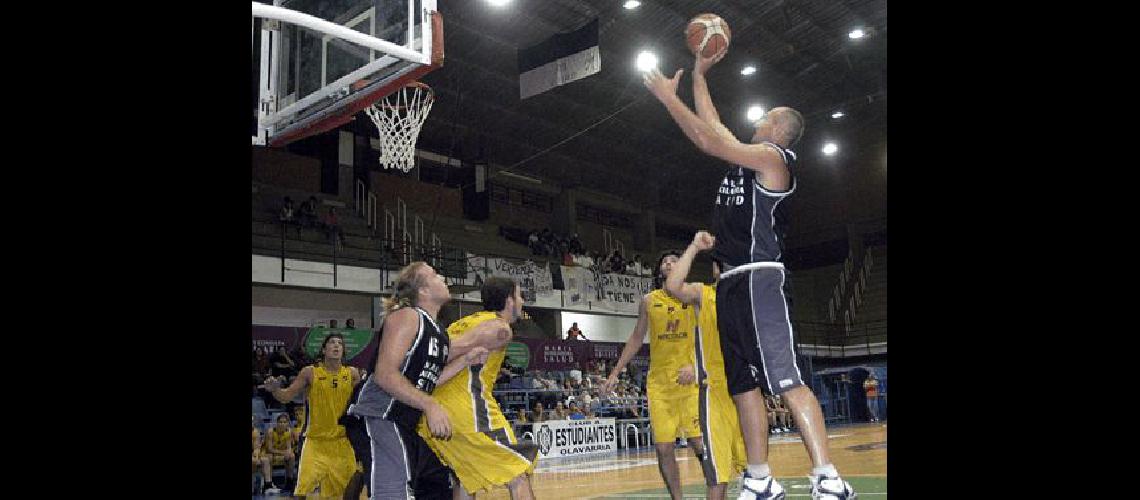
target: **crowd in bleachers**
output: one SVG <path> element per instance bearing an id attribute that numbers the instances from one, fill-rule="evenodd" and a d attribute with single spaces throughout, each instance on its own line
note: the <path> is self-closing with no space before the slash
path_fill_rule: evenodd
<path id="1" fill-rule="evenodd" d="M 313 229 L 323 232 L 329 240 L 344 244 L 344 232 L 340 226 L 335 206 L 329 206 L 323 215 L 318 215 L 320 203 L 315 196 L 310 196 L 299 208 L 295 207 L 291 197 L 285 196 L 279 214 L 279 220 L 284 224 L 293 226 L 300 236 L 302 229 Z"/>
<path id="2" fill-rule="evenodd" d="M 626 367 L 619 376 L 612 391 L 605 393 L 602 388 L 613 362 L 595 360 L 587 363 L 584 371 L 580 362 L 574 369 L 549 371 L 535 370 L 521 372 L 505 366 L 495 387 L 495 394 L 508 419 L 517 424 L 551 420 L 592 418 L 596 417 L 641 418 L 647 415 L 647 406 L 644 370 Z"/>
<path id="3" fill-rule="evenodd" d="M 577 234 L 565 235 L 555 233 L 549 229 L 527 231 L 523 229 L 502 227 L 499 233 L 508 240 L 528 246 L 532 255 L 546 258 L 565 266 L 579 266 L 603 273 L 615 273 L 647 277 L 653 277 L 652 263 L 647 262 L 639 255 L 628 258 L 616 249 L 609 254 L 586 249 Z"/>

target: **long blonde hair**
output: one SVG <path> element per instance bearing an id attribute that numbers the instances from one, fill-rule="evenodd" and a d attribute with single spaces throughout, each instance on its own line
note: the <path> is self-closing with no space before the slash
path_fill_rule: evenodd
<path id="1" fill-rule="evenodd" d="M 401 269 L 397 276 L 393 294 L 383 299 L 385 315 L 403 307 L 415 306 L 417 304 L 418 292 L 420 288 L 424 285 L 424 280 L 419 272 L 422 267 L 427 266 L 426 262 L 422 261 L 414 261 Z"/>

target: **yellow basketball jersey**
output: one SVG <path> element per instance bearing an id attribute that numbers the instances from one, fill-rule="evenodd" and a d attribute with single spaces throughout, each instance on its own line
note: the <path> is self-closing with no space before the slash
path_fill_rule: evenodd
<path id="1" fill-rule="evenodd" d="M 716 302 L 716 286 L 704 284 L 701 291 L 701 298 L 698 309 L 698 330 L 701 360 L 705 371 L 708 385 L 727 387 L 727 381 L 724 369 L 724 360 L 722 352 L 719 331 L 717 323 Z"/>
<path id="2" fill-rule="evenodd" d="M 329 372 L 319 363 L 313 368 L 312 379 L 308 392 L 306 404 L 306 415 L 308 415 L 308 424 L 305 434 L 306 438 L 336 438 L 345 437 L 345 429 L 337 422 L 346 407 L 353 390 L 353 381 L 350 367 L 341 366 L 335 374 Z"/>
<path id="3" fill-rule="evenodd" d="M 676 383 L 678 369 L 687 365 L 695 365 L 695 355 L 694 334 L 696 323 L 695 308 L 681 302 L 663 290 L 657 289 L 650 293 L 646 305 L 649 323 L 648 330 L 650 337 L 650 366 L 647 378 L 647 385 L 650 393 L 663 391 L 673 393 L 681 393 L 690 388 L 694 392 L 698 389 L 693 385 L 683 388 Z"/>
<path id="4" fill-rule="evenodd" d="M 469 367 L 435 389 L 433 396 L 445 409 L 451 419 L 452 428 L 461 432 L 488 432 L 495 429 L 510 429 L 510 425 L 503 415 L 497 402 L 492 395 L 492 390 L 505 356 L 506 348 L 490 352 L 487 361 L 483 364 Z M 451 324 L 447 330 L 449 339 L 453 342 L 481 323 L 498 317 L 494 311 L 480 311 L 462 318 Z"/>
<path id="5" fill-rule="evenodd" d="M 275 426 L 269 433 L 269 437 L 272 441 L 272 448 L 278 450 L 283 451 L 292 448 L 292 428 L 279 433 Z"/>

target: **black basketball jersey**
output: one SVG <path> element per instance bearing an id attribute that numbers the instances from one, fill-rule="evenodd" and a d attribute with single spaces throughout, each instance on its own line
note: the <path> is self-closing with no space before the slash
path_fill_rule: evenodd
<path id="1" fill-rule="evenodd" d="M 416 306 L 419 322 L 416 337 L 405 356 L 400 368 L 401 374 L 414 386 L 419 390 L 429 394 L 433 392 L 441 372 L 446 363 L 450 344 L 448 337 L 425 311 Z M 370 376 L 368 382 L 362 389 L 355 402 L 349 410 L 350 414 L 366 416 L 378 416 L 410 429 L 414 429 L 423 411 L 406 404 L 391 396 L 378 386 Z"/>
<path id="2" fill-rule="evenodd" d="M 713 251 L 713 257 L 723 264 L 734 267 L 754 262 L 779 261 L 782 255 L 782 239 L 776 234 L 783 226 L 782 215 L 777 215 L 777 205 L 794 191 L 796 183 L 793 174 L 789 189 L 782 191 L 770 191 L 761 186 L 754 170 L 739 166 L 728 169 L 718 191 L 711 225 L 716 241 Z M 789 171 L 796 158 L 795 153 L 770 142 L 762 143 L 774 148 L 780 153 Z"/>

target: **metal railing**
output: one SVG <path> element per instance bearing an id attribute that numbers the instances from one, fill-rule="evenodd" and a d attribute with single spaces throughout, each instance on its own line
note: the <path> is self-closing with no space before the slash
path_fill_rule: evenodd
<path id="1" fill-rule="evenodd" d="M 793 327 L 796 334 L 797 351 L 805 355 L 828 357 L 842 357 L 862 355 L 881 354 L 886 352 L 887 332 L 887 320 L 881 321 L 838 325 L 827 323 L 793 321 Z"/>

